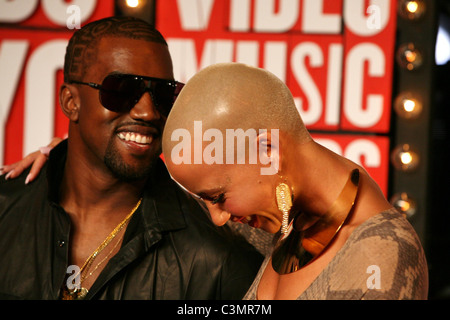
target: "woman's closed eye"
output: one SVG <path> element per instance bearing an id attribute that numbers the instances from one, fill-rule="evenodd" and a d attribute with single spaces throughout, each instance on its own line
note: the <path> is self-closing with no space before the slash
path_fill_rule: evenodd
<path id="1" fill-rule="evenodd" d="M 219 194 L 219 195 L 212 198 L 210 200 L 213 205 L 219 203 L 224 203 L 226 199 L 224 193 L 223 193 Z"/>

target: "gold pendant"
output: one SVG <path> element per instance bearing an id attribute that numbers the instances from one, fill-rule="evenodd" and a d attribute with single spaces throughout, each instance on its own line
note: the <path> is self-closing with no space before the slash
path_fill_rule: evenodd
<path id="1" fill-rule="evenodd" d="M 78 291 L 77 296 L 77 300 L 81 300 L 85 298 L 88 293 L 88 290 L 86 288 L 80 287 L 82 288 Z"/>
<path id="2" fill-rule="evenodd" d="M 62 300 L 83 300 L 89 292 L 88 289 L 81 287 L 80 289 L 76 289 L 72 290 L 66 289 L 68 288 L 63 289 L 62 296 Z"/>

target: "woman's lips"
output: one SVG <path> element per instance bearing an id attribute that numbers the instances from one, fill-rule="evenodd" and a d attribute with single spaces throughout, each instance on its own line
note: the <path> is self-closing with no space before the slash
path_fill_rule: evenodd
<path id="1" fill-rule="evenodd" d="M 260 226 L 259 221 L 256 215 L 251 215 L 247 216 L 232 216 L 231 219 L 233 222 L 237 222 L 245 224 L 247 224 L 252 227 L 257 228 Z"/>
<path id="2" fill-rule="evenodd" d="M 251 227 L 258 228 L 260 227 L 260 223 L 258 217 L 259 216 L 254 215 L 250 217 L 252 218 L 251 219 L 248 223 Z"/>

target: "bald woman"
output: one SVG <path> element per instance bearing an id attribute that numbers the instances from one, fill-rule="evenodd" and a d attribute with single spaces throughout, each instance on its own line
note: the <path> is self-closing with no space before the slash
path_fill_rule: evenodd
<path id="1" fill-rule="evenodd" d="M 163 135 L 163 152 L 171 177 L 192 194 L 205 202 L 214 223 L 219 226 L 231 221 L 246 224 L 273 234 L 278 239 L 273 251 L 269 252 L 245 299 L 426 299 L 428 290 L 428 273 L 425 255 L 416 233 L 408 221 L 389 204 L 378 186 L 362 167 L 316 143 L 309 134 L 295 106 L 291 93 L 284 83 L 268 71 L 235 63 L 213 65 L 204 69 L 190 79 L 179 95 L 167 120 Z M 18 166 L 29 165 L 29 160 Z"/>
<path id="2" fill-rule="evenodd" d="M 388 202 L 378 186 L 362 167 L 316 143 L 309 134 L 297 110 L 290 92 L 284 83 L 268 71 L 235 63 L 213 65 L 204 69 L 190 79 L 178 97 L 166 122 L 163 137 L 163 151 L 168 169 L 174 179 L 193 194 L 204 200 L 215 224 L 220 226 L 230 220 L 251 225 L 271 233 L 278 233 L 280 238 L 272 254 L 267 257 L 246 298 L 251 299 L 426 299 L 428 287 L 427 264 L 421 244 L 411 225 Z M 273 170 L 262 171 L 270 165 Z"/>

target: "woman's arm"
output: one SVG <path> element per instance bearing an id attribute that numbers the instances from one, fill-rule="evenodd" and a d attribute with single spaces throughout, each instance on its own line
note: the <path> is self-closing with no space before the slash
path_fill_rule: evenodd
<path id="1" fill-rule="evenodd" d="M 12 179 L 17 177 L 21 175 L 25 169 L 31 166 L 30 171 L 25 181 L 26 184 L 34 180 L 38 175 L 46 161 L 47 161 L 50 150 L 62 141 L 63 139 L 56 137 L 52 139 L 50 144 L 45 147 L 41 147 L 40 150 L 34 152 L 29 154 L 23 159 L 17 162 L 10 165 L 6 165 L 0 168 L 0 174 L 6 174 L 5 179 Z"/>

